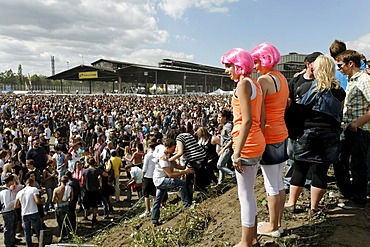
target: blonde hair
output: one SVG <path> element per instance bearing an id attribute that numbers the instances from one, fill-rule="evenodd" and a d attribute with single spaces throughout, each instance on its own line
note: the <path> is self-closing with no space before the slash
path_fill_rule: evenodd
<path id="1" fill-rule="evenodd" d="M 200 127 L 196 132 L 196 133 L 199 139 L 200 138 L 207 140 L 210 136 L 210 133 L 209 133 L 207 128 L 203 127 Z"/>
<path id="2" fill-rule="evenodd" d="M 126 146 L 124 150 L 125 152 L 125 154 L 132 154 L 132 151 L 130 147 L 128 146 Z"/>
<path id="3" fill-rule="evenodd" d="M 314 69 L 313 73 L 315 78 L 315 80 L 317 83 L 317 90 L 320 91 L 329 90 L 334 88 L 339 90 L 340 86 L 340 85 L 339 81 L 335 78 L 335 65 L 332 59 L 327 56 L 321 55 L 319 56 L 318 56 L 313 65 Z"/>

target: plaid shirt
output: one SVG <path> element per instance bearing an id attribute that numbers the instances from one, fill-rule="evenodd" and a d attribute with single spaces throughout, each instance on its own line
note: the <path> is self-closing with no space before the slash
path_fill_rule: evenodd
<path id="1" fill-rule="evenodd" d="M 363 116 L 366 112 L 370 110 L 370 76 L 362 70 L 358 71 L 348 81 L 346 91 L 346 95 L 344 108 L 343 113 L 343 123 L 345 128 L 352 122 Z M 369 122 L 360 128 L 364 130 L 370 131 L 370 124 Z"/>

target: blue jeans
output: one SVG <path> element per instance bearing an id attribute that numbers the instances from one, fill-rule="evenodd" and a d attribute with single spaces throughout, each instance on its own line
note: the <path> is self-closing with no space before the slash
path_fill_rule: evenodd
<path id="1" fill-rule="evenodd" d="M 39 238 L 41 229 L 42 227 L 41 223 L 41 219 L 38 212 L 33 214 L 27 215 L 23 215 L 22 218 L 22 225 L 23 227 L 26 240 L 26 246 L 29 247 L 33 247 L 32 240 L 32 235 L 31 226 L 32 224 L 32 228 L 35 230 L 37 237 L 38 238 Z"/>
<path id="2" fill-rule="evenodd" d="M 218 170 L 219 168 L 219 176 L 218 183 L 222 183 L 224 179 L 224 174 L 228 174 L 234 176 L 236 174 L 227 167 L 227 163 L 231 160 L 231 157 L 232 153 L 230 149 L 226 149 L 221 155 L 218 160 L 217 165 Z"/>
<path id="3" fill-rule="evenodd" d="M 51 204 L 52 200 L 53 192 L 54 188 L 46 188 L 47 200 L 45 204 L 45 211 L 49 211 L 50 206 L 50 204 L 53 209 L 55 207 Z"/>
<path id="4" fill-rule="evenodd" d="M 101 197 L 104 211 L 104 217 L 109 217 L 109 213 L 112 212 L 113 212 L 113 207 L 109 198 L 109 196 L 103 196 Z"/>
<path id="5" fill-rule="evenodd" d="M 157 224 L 159 220 L 160 216 L 160 208 L 162 200 L 168 189 L 172 189 L 178 187 L 179 187 L 179 191 L 182 202 L 184 207 L 188 207 L 192 204 L 189 204 L 188 200 L 188 196 L 185 181 L 175 178 L 169 179 L 171 178 L 165 178 L 161 185 L 159 185 L 156 189 L 156 198 L 153 204 L 152 213 L 151 219 L 153 224 Z"/>
<path id="6" fill-rule="evenodd" d="M 3 217 L 4 225 L 4 243 L 5 247 L 10 247 L 15 246 L 14 240 L 15 242 L 15 237 L 17 225 L 17 220 L 16 213 L 13 209 L 13 211 L 2 213 Z"/>

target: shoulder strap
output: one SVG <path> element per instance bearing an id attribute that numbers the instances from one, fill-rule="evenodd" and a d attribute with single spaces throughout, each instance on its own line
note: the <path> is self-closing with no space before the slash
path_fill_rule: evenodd
<path id="1" fill-rule="evenodd" d="M 270 74 L 269 75 L 272 79 L 274 83 L 275 87 L 275 89 L 276 91 L 274 92 L 278 92 L 278 89 L 276 81 L 274 77 Z"/>

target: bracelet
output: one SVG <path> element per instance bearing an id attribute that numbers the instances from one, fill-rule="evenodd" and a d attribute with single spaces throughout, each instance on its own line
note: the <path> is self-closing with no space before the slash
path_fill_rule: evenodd
<path id="1" fill-rule="evenodd" d="M 235 157 L 231 156 L 231 159 L 233 163 L 239 163 L 239 162 L 241 158 L 242 157 L 239 157 L 235 159 L 233 158 Z"/>

